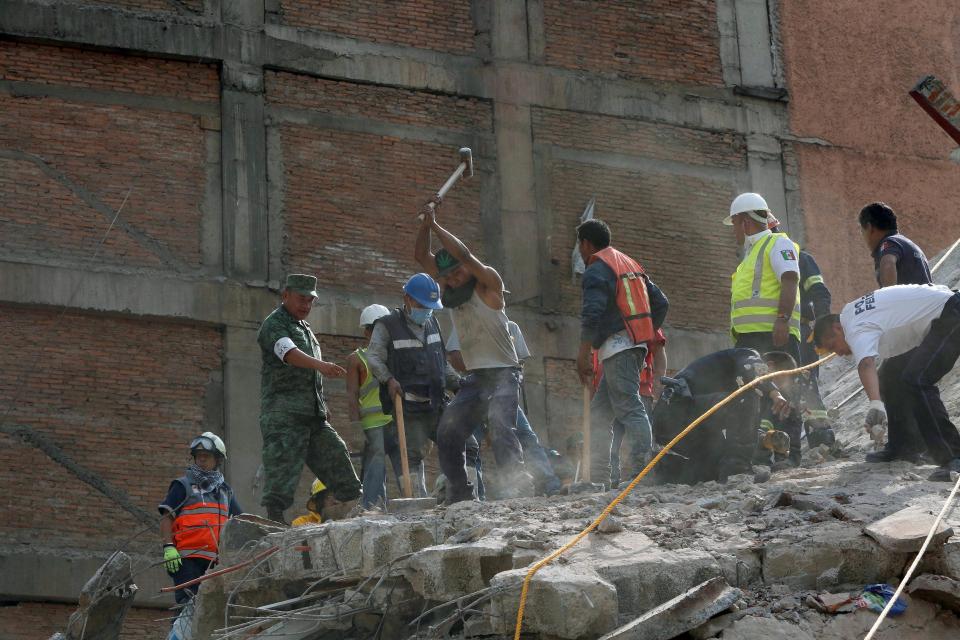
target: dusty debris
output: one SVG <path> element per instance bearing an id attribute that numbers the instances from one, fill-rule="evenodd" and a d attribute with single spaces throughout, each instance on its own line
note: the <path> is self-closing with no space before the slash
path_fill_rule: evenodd
<path id="1" fill-rule="evenodd" d="M 740 598 L 740 590 L 729 586 L 724 578 L 718 577 L 707 581 L 664 603 L 649 611 L 633 621 L 603 636 L 600 640 L 668 640 L 703 624 L 711 618 L 727 609 Z"/>

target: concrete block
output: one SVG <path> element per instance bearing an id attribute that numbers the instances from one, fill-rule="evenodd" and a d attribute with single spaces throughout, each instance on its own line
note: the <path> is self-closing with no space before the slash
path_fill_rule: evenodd
<path id="1" fill-rule="evenodd" d="M 615 586 L 584 567 L 568 567 L 547 566 L 536 574 L 531 582 L 525 607 L 523 626 L 524 632 L 565 639 L 597 638 L 616 627 L 618 620 L 617 592 Z M 502 591 L 492 599 L 491 616 L 495 633 L 512 636 L 518 611 L 520 589 L 527 569 L 500 572 L 491 582 L 491 586 Z"/>
<path id="2" fill-rule="evenodd" d="M 405 574 L 416 592 L 429 600 L 446 601 L 472 593 L 486 587 L 494 576 L 513 567 L 511 549 L 503 540 L 483 539 L 475 542 L 464 544 L 444 544 L 426 548 L 413 555 L 406 563 Z"/>
<path id="3" fill-rule="evenodd" d="M 884 581 L 899 574 L 908 558 L 907 554 L 893 553 L 884 549 L 873 540 L 863 535 L 857 526 L 839 522 L 805 526 L 787 530 L 782 536 L 767 543 L 763 551 L 763 577 L 766 584 L 784 584 L 797 589 L 833 588 L 843 585 L 857 586 Z M 835 584 L 828 584 L 825 580 L 828 571 L 836 568 Z"/>
<path id="4" fill-rule="evenodd" d="M 740 590 L 729 586 L 724 578 L 717 577 L 702 583 L 680 595 L 654 608 L 633 621 L 603 636 L 601 640 L 668 640 L 702 625 L 734 604 L 741 594 Z"/>
<path id="5" fill-rule="evenodd" d="M 934 602 L 956 613 L 960 613 L 960 581 L 948 577 L 928 574 L 923 574 L 913 579 L 905 590 L 915 597 Z"/>
<path id="6" fill-rule="evenodd" d="M 361 545 L 362 559 L 361 574 L 365 577 L 373 575 L 379 571 L 388 563 L 404 555 L 416 552 L 436 544 L 439 536 L 446 536 L 447 526 L 439 520 L 424 521 L 368 520 L 364 526 Z"/>
<path id="7" fill-rule="evenodd" d="M 362 536 L 364 521 L 360 519 L 327 522 L 318 526 L 300 527 L 268 536 L 267 539 L 272 545 L 281 546 L 281 551 L 270 558 L 271 567 L 277 568 L 285 579 L 316 578 L 341 572 L 347 575 L 359 575 L 362 567 Z"/>
<path id="8" fill-rule="evenodd" d="M 224 527 L 221 536 L 219 546 L 219 562 L 221 566 L 226 567 L 246 560 L 261 547 L 268 548 L 268 543 L 264 540 L 268 535 L 283 533 L 287 529 L 253 514 L 244 514 L 229 520 Z"/>
<path id="9" fill-rule="evenodd" d="M 78 610 L 70 616 L 65 635 L 68 640 L 108 640 L 119 637 L 127 611 L 132 605 L 138 587 L 133 583 L 131 559 L 124 552 L 118 552 L 111 556 L 87 582 L 80 593 Z"/>
<path id="10" fill-rule="evenodd" d="M 639 615 L 705 581 L 724 574 L 714 557 L 703 551 L 688 549 L 673 551 L 662 549 L 641 533 L 631 532 L 609 537 L 605 536 L 591 537 L 588 544 L 584 543 L 570 556 L 574 563 L 587 565 L 616 587 L 619 600 L 619 610 L 622 615 Z"/>
<path id="11" fill-rule="evenodd" d="M 892 552 L 910 553 L 918 551 L 937 517 L 924 507 L 909 507 L 871 524 L 864 528 L 864 533 L 877 541 L 883 547 Z M 932 540 L 929 548 L 933 550 L 942 545 L 953 535 L 953 530 L 941 522 Z"/>

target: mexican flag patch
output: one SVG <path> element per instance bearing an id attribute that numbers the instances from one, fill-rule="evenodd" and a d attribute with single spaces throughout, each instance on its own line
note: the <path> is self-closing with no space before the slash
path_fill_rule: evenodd
<path id="1" fill-rule="evenodd" d="M 791 261 L 795 261 L 796 257 L 793 250 L 781 250 L 781 255 L 784 260 Z"/>

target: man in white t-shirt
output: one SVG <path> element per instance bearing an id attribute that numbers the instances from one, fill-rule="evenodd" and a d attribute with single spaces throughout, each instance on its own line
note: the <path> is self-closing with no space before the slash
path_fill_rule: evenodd
<path id="1" fill-rule="evenodd" d="M 886 423 L 888 410 L 891 414 L 913 413 L 930 454 L 941 467 L 929 479 L 939 481 L 950 481 L 950 471 L 960 472 L 960 434 L 950 419 L 938 392 L 937 382 L 952 369 L 960 355 L 960 294 L 940 285 L 898 285 L 880 289 L 846 305 L 840 315 L 832 314 L 818 318 L 814 333 L 817 346 L 844 355 L 852 355 L 857 364 L 860 378 L 871 403 L 865 420 L 867 428 Z M 883 395 L 875 361 L 877 357 L 890 358 L 910 352 L 899 374 L 900 393 Z"/>

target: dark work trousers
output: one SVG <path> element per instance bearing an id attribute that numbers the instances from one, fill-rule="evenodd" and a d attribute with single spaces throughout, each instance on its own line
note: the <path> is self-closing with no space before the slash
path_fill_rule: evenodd
<path id="1" fill-rule="evenodd" d="M 479 423 L 485 423 L 490 431 L 494 456 L 499 470 L 506 475 L 522 470 L 523 462 L 522 450 L 514 430 L 519 406 L 519 368 L 507 367 L 472 370 L 464 379 L 455 397 L 447 406 L 440 420 L 437 432 L 438 455 L 441 469 L 447 480 L 447 495 L 459 499 L 471 492 L 465 469 L 466 460 L 465 451 L 467 441 Z"/>
<path id="2" fill-rule="evenodd" d="M 611 475 L 610 479 L 611 487 L 615 488 L 620 485 L 622 472 L 620 458 L 620 452 L 625 434 L 625 430 L 622 423 L 615 422 L 613 426 L 613 434 L 610 455 Z M 648 416 L 652 416 L 654 403 L 652 397 L 640 395 L 640 397 Z M 639 473 L 640 469 L 636 469 L 636 473 Z"/>
<path id="3" fill-rule="evenodd" d="M 788 343 L 780 347 L 774 346 L 772 333 L 737 333 L 735 346 L 739 348 L 751 348 L 757 351 L 762 357 L 764 353 L 772 351 L 779 351 L 787 353 L 792 356 L 797 363 L 801 363 L 800 346 L 799 340 L 792 334 L 789 335 Z"/>
<path id="4" fill-rule="evenodd" d="M 203 558 L 182 558 L 182 565 L 178 571 L 170 575 L 174 585 L 182 584 L 191 580 L 201 577 L 211 565 L 211 561 Z M 177 604 L 185 604 L 191 600 L 197 593 L 201 585 L 199 583 L 182 589 L 175 590 L 175 600 Z"/>
<path id="5" fill-rule="evenodd" d="M 955 425 L 951 422 L 936 385 L 953 367 L 960 356 L 960 293 L 956 293 L 947 301 L 939 318 L 933 321 L 929 332 L 912 354 L 902 373 L 902 381 L 908 388 L 909 409 L 914 412 L 919 430 L 926 444 L 928 451 L 937 463 L 942 465 L 955 458 L 960 458 L 960 436 Z"/>
<path id="6" fill-rule="evenodd" d="M 804 382 L 803 398 L 807 409 L 819 412 L 824 412 L 825 408 L 819 387 L 819 373 L 820 367 L 816 367 L 801 375 L 807 376 Z M 812 342 L 807 341 L 812 332 L 810 324 L 806 322 L 801 322 L 801 341 L 799 345 L 801 359 L 798 364 L 805 365 L 815 362 L 820 358 Z M 817 416 L 825 419 L 824 415 Z"/>
<path id="7" fill-rule="evenodd" d="M 888 424 L 887 448 L 899 457 L 911 457 L 926 450 L 926 442 L 921 434 L 911 400 L 912 389 L 902 381 L 901 376 L 917 349 L 913 349 L 905 353 L 884 360 L 878 371 L 880 397 L 883 401 L 887 412 Z"/>

